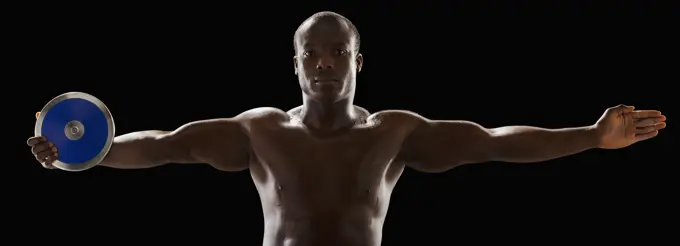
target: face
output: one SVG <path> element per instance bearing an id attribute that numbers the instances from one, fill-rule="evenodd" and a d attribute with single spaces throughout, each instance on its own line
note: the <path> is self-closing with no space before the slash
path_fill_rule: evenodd
<path id="1" fill-rule="evenodd" d="M 297 53 L 294 59 L 295 69 L 302 91 L 313 100 L 335 102 L 350 97 L 354 94 L 356 75 L 361 69 L 363 59 L 360 54 L 356 54 L 353 39 L 353 34 L 345 22 L 330 19 L 313 21 L 303 24 L 298 34 Z"/>

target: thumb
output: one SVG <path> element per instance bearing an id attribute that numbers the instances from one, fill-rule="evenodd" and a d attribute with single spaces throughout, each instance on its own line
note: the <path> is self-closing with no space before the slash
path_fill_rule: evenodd
<path id="1" fill-rule="evenodd" d="M 41 113 L 40 112 L 36 112 L 35 115 L 36 119 L 38 119 L 38 117 L 39 117 Z"/>
<path id="2" fill-rule="evenodd" d="M 620 104 L 622 105 L 620 105 L 613 107 L 612 107 L 607 110 L 609 114 L 615 114 L 615 115 L 628 113 L 632 112 L 635 108 L 636 107 Z"/>
<path id="3" fill-rule="evenodd" d="M 634 111 L 635 107 L 633 106 L 620 105 L 622 106 L 623 113 L 629 113 L 633 111 Z"/>

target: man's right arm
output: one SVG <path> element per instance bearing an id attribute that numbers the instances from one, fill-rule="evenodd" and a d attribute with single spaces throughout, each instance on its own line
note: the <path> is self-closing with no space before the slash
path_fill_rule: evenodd
<path id="1" fill-rule="evenodd" d="M 115 137 L 110 151 L 99 165 L 122 169 L 132 169 L 149 168 L 171 163 L 202 163 L 209 164 L 218 169 L 226 171 L 238 171 L 248 168 L 250 148 L 249 139 L 243 128 L 244 115 L 240 115 L 233 118 L 205 120 L 188 123 L 173 131 L 144 131 L 129 133 Z"/>

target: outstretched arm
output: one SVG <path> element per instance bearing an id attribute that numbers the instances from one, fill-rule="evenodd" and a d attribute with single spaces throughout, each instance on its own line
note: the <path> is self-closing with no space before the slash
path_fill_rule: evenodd
<path id="1" fill-rule="evenodd" d="M 413 116 L 413 127 L 405 141 L 402 151 L 402 157 L 408 165 L 420 171 L 433 172 L 445 171 L 462 164 L 497 161 L 521 163 L 545 161 L 581 152 L 593 148 L 621 148 L 657 135 L 659 130 L 665 128 L 665 117 L 658 111 L 634 111 L 632 107 L 620 106 L 608 109 L 596 123 L 590 126 L 556 129 L 551 129 L 529 126 L 510 126 L 488 129 L 472 122 L 462 121 L 440 121 L 430 120 L 417 116 Z"/>
<path id="2" fill-rule="evenodd" d="M 249 149 L 248 136 L 244 133 L 241 122 L 243 117 L 235 117 L 237 118 L 219 119 L 198 121 L 186 124 L 173 131 L 143 131 L 130 133 L 116 137 L 109 153 L 99 165 L 123 169 L 130 169 L 149 168 L 171 163 L 202 163 L 209 164 L 221 170 L 236 171 L 245 169 L 248 165 Z"/>

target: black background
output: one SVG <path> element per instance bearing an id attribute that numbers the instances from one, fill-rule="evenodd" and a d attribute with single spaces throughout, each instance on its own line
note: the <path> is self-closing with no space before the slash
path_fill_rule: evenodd
<path id="1" fill-rule="evenodd" d="M 407 109 L 433 119 L 464 119 L 490 127 L 520 124 L 554 128 L 593 124 L 608 107 L 624 103 L 642 109 L 658 109 L 668 116 L 668 127 L 657 138 L 618 150 L 592 150 L 555 160 L 530 164 L 488 163 L 460 167 L 442 174 L 425 174 L 406 169 L 394 192 L 384 228 L 383 245 L 407 245 L 466 244 L 482 241 L 518 242 L 533 241 L 553 246 L 556 242 L 594 240 L 656 240 L 672 231 L 662 223 L 675 223 L 671 213 L 675 181 L 673 150 L 673 108 L 677 70 L 677 25 L 671 22 L 678 9 L 668 5 L 619 1 L 615 4 L 550 1 L 455 2 L 434 4 L 419 1 L 412 3 L 358 4 L 346 2 L 324 6 L 304 2 L 274 3 L 255 2 L 220 4 L 159 3 L 154 5 L 38 5 L 17 9 L 15 45 L 11 50 L 20 54 L 11 62 L 20 75 L 14 80 L 23 92 L 8 89 L 7 93 L 21 98 L 19 134 L 22 142 L 33 134 L 34 113 L 53 97 L 70 90 L 91 93 L 105 102 L 115 117 L 117 134 L 150 129 L 171 130 L 189 121 L 232 116 L 254 107 L 271 106 L 287 110 L 302 103 L 293 65 L 293 32 L 302 21 L 317 11 L 330 10 L 349 17 L 360 30 L 365 65 L 359 76 L 355 103 L 373 112 L 385 109 Z M 201 165 L 172 165 L 146 170 L 118 170 L 102 167 L 76 173 L 42 169 L 26 148 L 16 151 L 18 172 L 3 172 L 10 183 L 10 204 L 19 205 L 6 216 L 20 216 L 14 228 L 37 236 L 24 239 L 64 242 L 177 243 L 188 244 L 261 245 L 263 221 L 259 199 L 248 172 L 223 173 Z"/>

